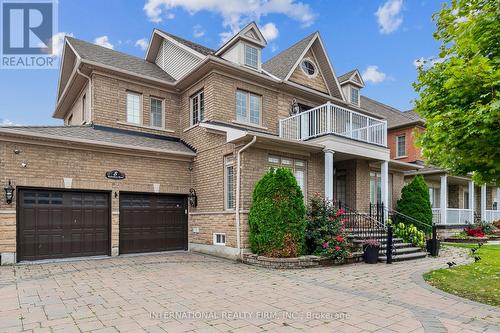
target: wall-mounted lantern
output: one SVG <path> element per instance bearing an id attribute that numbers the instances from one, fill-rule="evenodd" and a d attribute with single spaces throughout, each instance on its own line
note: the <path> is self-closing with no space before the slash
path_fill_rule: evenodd
<path id="1" fill-rule="evenodd" d="M 9 180 L 8 184 L 9 185 L 4 187 L 5 195 L 5 199 L 7 204 L 11 204 L 13 200 L 14 194 L 15 189 L 14 188 L 11 183 L 11 180 Z"/>
<path id="2" fill-rule="evenodd" d="M 195 189 L 192 188 L 189 190 L 188 201 L 190 205 L 190 206 L 194 208 L 197 207 L 197 195 Z"/>
<path id="3" fill-rule="evenodd" d="M 300 107 L 296 99 L 294 98 L 291 103 L 289 107 L 289 112 L 290 116 L 292 116 L 300 113 Z"/>

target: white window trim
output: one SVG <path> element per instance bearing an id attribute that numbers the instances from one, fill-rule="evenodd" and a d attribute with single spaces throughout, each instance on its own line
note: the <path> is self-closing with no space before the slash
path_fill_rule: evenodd
<path id="1" fill-rule="evenodd" d="M 213 244 L 215 245 L 222 246 L 226 246 L 226 240 L 227 242 L 226 235 L 225 233 L 213 233 Z M 217 235 L 222 235 L 224 238 L 224 242 L 217 242 Z"/>
<path id="2" fill-rule="evenodd" d="M 352 104 L 359 106 L 360 104 L 360 89 L 352 86 L 350 86 L 349 95 L 349 102 Z M 354 103 L 352 100 L 352 91 L 355 90 L 356 90 L 358 95 L 357 102 L 358 103 Z"/>
<path id="3" fill-rule="evenodd" d="M 126 123 L 134 125 L 138 125 L 142 126 L 143 124 L 143 95 L 140 93 L 135 92 L 131 91 L 127 91 L 126 111 Z M 128 97 L 129 93 L 131 95 L 139 96 L 139 123 L 131 122 L 129 121 L 128 116 Z"/>
<path id="4" fill-rule="evenodd" d="M 242 48 L 242 61 L 241 63 L 246 67 L 250 69 L 257 70 L 259 70 L 260 72 L 261 66 L 261 59 L 260 61 L 261 56 L 261 52 L 260 48 L 255 46 L 248 43 L 242 43 L 243 47 Z M 246 48 L 249 47 L 256 49 L 257 53 L 257 64 L 255 67 L 246 63 Z"/>
<path id="5" fill-rule="evenodd" d="M 190 121 L 190 126 L 189 128 L 193 127 L 198 124 L 202 122 L 205 119 L 201 119 L 200 115 L 201 107 L 200 100 L 200 96 L 203 92 L 204 105 L 205 105 L 205 101 L 204 90 L 203 88 L 193 94 L 189 97 L 190 101 L 189 105 Z M 195 122 L 193 116 L 193 101 L 197 96 L 198 98 L 198 113 L 199 121 Z"/>
<path id="6" fill-rule="evenodd" d="M 232 166 L 233 168 L 233 199 L 235 199 L 234 186 L 235 177 L 235 173 L 234 156 L 232 155 L 228 155 L 224 156 L 224 177 L 223 184 L 224 188 L 223 190 L 224 206 L 224 210 L 229 211 L 234 211 L 236 207 L 229 207 L 228 202 L 229 195 L 228 190 L 228 179 L 227 181 L 228 173 L 228 166 Z"/>
<path id="7" fill-rule="evenodd" d="M 304 199 L 307 203 L 308 180 L 308 161 L 304 159 L 296 159 L 296 158 L 280 156 L 280 155 L 269 154 L 267 157 L 267 166 L 272 167 L 278 168 L 279 167 L 287 168 L 291 169 L 295 178 L 295 170 L 302 170 L 304 174 L 304 186 L 303 193 Z M 292 161 L 290 165 L 283 164 L 282 161 L 283 159 Z M 297 162 L 302 162 L 304 166 L 296 166 Z M 278 162 L 271 161 L 271 159 L 277 159 Z"/>
<path id="8" fill-rule="evenodd" d="M 165 107 L 165 99 L 157 97 L 151 96 L 150 97 L 150 110 L 149 115 L 150 121 L 149 126 L 153 128 L 164 129 L 166 128 L 165 123 L 165 118 L 166 114 Z M 152 103 L 151 103 L 153 99 L 161 102 L 161 126 L 154 126 L 152 123 Z"/>
<path id="9" fill-rule="evenodd" d="M 241 89 L 236 89 L 235 95 L 235 120 L 232 122 L 238 123 L 244 125 L 256 127 L 263 127 L 262 122 L 263 115 L 262 111 L 263 105 L 263 99 L 262 95 L 257 94 Z M 252 95 L 258 97 L 260 101 L 259 106 L 259 123 L 257 124 L 250 121 L 251 117 L 250 112 L 250 96 Z M 244 120 L 240 120 L 238 119 L 237 108 L 237 96 L 238 92 L 240 92 L 246 94 L 247 98 L 246 99 L 246 119 Z"/>
<path id="10" fill-rule="evenodd" d="M 397 135 L 396 138 L 396 158 L 402 158 L 407 157 L 407 150 L 406 139 L 406 135 L 404 134 L 400 135 Z M 399 139 L 400 137 L 404 137 L 404 154 L 402 155 L 399 154 Z"/>
<path id="11" fill-rule="evenodd" d="M 305 57 L 300 61 L 299 66 L 301 70 L 306 76 L 310 78 L 316 78 L 319 72 L 319 69 L 315 61 L 309 57 Z M 315 70 L 313 74 L 311 75 L 304 70 L 302 66 L 302 64 L 305 60 L 306 61 L 310 62 L 313 66 Z"/>

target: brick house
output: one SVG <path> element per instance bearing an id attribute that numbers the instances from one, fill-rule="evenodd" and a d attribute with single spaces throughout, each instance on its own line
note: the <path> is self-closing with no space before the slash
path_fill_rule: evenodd
<path id="1" fill-rule="evenodd" d="M 319 33 L 313 33 L 267 61 L 262 63 L 261 52 L 267 43 L 255 23 L 251 23 L 220 48 L 214 50 L 159 30 L 153 30 L 145 60 L 69 37 L 65 38 L 54 117 L 65 121 L 63 126 L 0 127 L 0 173 L 3 186 L 15 189 L 12 203 L 3 194 L 0 199 L 0 251 L 2 264 L 29 260 L 175 250 L 193 250 L 236 259 L 248 246 L 247 217 L 254 185 L 272 165 L 292 169 L 307 201 L 316 191 L 331 199 L 340 200 L 359 212 L 367 212 L 371 203 L 382 202 L 390 206 L 398 200 L 404 181 L 404 173 L 423 167 L 391 156 L 386 129 L 392 120 L 372 105 L 378 102 L 362 97 L 363 80 L 357 70 L 337 77 Z M 187 197 L 196 192 L 197 205 L 191 204 Z"/>
<path id="2" fill-rule="evenodd" d="M 498 203 L 500 199 L 500 188 L 490 185 L 476 186 L 470 176 L 462 176 L 452 175 L 444 170 L 431 166 L 424 166 L 422 155 L 420 150 L 415 143 L 417 134 L 425 130 L 425 120 L 412 111 L 403 112 L 363 96 L 361 96 L 361 107 L 386 118 L 388 126 L 387 140 L 391 159 L 408 163 L 421 164 L 424 168 L 405 172 L 405 182 L 409 182 L 416 175 L 422 175 L 429 187 L 429 191 L 433 213 L 434 222 L 438 224 L 438 227 L 450 229 L 447 234 L 457 232 L 453 229 L 461 230 L 464 224 L 480 220 L 490 222 L 500 220 L 500 208 Z"/>

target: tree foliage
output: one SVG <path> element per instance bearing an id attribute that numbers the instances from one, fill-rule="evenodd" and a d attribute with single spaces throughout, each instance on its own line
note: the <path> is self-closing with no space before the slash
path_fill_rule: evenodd
<path id="1" fill-rule="evenodd" d="M 430 202 L 429 189 L 422 176 L 418 174 L 411 182 L 404 186 L 401 192 L 401 197 L 397 203 L 397 211 L 402 214 L 410 217 L 422 223 L 423 224 L 417 223 L 409 219 L 405 219 L 404 216 L 393 222 L 397 223 L 414 224 L 420 230 L 426 233 L 430 232 L 432 228 L 432 210 Z"/>
<path id="2" fill-rule="evenodd" d="M 306 227 L 304 198 L 302 192 L 295 179 L 291 171 L 285 168 L 281 168 L 275 169 L 271 168 L 269 172 L 257 183 L 252 196 L 252 203 L 249 214 L 250 237 L 250 241 L 252 252 L 258 254 L 273 257 L 295 257 L 303 253 L 305 240 L 305 229 Z"/>
<path id="3" fill-rule="evenodd" d="M 500 80 L 499 58 L 500 42 L 500 12 L 498 0 L 452 0 L 450 5 L 444 5 L 440 11 L 432 16 L 438 25 L 434 37 L 441 42 L 439 57 L 423 62 L 418 68 L 418 77 L 414 86 L 419 95 L 415 111 L 426 120 L 426 130 L 419 137 L 418 144 L 422 147 L 424 157 L 428 163 L 448 170 L 455 174 L 473 173 L 474 180 L 480 183 L 488 182 L 499 183 L 500 179 L 500 101 L 498 95 Z"/>

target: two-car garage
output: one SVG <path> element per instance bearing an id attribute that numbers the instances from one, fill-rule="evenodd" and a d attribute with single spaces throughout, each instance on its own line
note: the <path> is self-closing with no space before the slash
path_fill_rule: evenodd
<path id="1" fill-rule="evenodd" d="M 111 193 L 107 191 L 87 191 L 54 189 L 18 188 L 17 211 L 17 245 L 18 261 L 90 256 L 111 255 Z M 119 193 L 119 254 L 176 250 L 187 250 L 187 201 L 185 196 L 165 194 L 137 193 Z"/>

